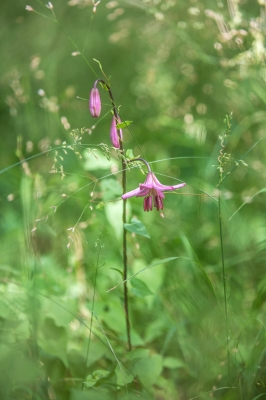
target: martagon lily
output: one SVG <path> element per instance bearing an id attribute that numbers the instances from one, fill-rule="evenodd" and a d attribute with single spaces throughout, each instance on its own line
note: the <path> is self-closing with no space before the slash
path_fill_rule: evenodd
<path id="1" fill-rule="evenodd" d="M 163 192 L 168 191 L 172 191 L 179 188 L 184 187 L 187 183 L 182 183 L 177 185 L 169 186 L 161 184 L 155 175 L 151 170 L 149 165 L 147 161 L 143 159 L 140 158 L 129 161 L 141 161 L 145 163 L 148 168 L 148 171 L 146 179 L 144 183 L 140 184 L 138 188 L 126 193 L 122 195 L 122 199 L 125 200 L 128 198 L 135 196 L 138 197 L 144 197 L 143 207 L 145 211 L 151 211 L 154 206 L 158 211 L 163 209 L 163 200 L 165 197 Z"/>

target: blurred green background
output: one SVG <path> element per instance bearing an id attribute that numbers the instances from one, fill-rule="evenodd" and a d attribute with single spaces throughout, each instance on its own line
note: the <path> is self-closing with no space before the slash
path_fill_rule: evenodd
<path id="1" fill-rule="evenodd" d="M 1 217 L 0 276 L 0 400 L 50 399 L 90 400 L 129 399 L 257 399 L 266 395 L 265 301 L 266 297 L 265 259 L 266 251 L 265 200 L 266 50 L 265 46 L 266 0 L 189 0 L 124 0 L 99 2 L 94 14 L 92 0 L 54 0 L 52 11 L 41 1 L 32 0 L 33 11 L 27 11 L 25 0 L 1 2 L 0 125 L 1 129 L 0 186 Z M 107 291 L 122 282 L 121 164 L 117 154 L 111 148 L 111 159 L 107 160 L 103 144 L 109 145 L 111 106 L 106 92 L 100 88 L 103 119 L 93 120 L 88 109 L 89 94 L 95 80 L 104 78 L 98 64 L 93 59 L 99 60 L 108 78 L 122 119 L 133 121 L 129 128 L 123 130 L 125 148 L 147 159 L 163 184 L 174 185 L 184 181 L 188 185 L 179 191 L 167 194 L 162 215 L 155 210 L 144 214 L 141 198 L 132 198 L 128 203 L 128 224 L 133 217 L 145 225 L 150 238 L 128 233 L 129 276 L 146 269 L 129 282 L 129 302 L 133 351 L 127 352 L 122 286 Z M 223 119 L 232 113 L 231 132 L 223 143 L 228 158 L 224 165 L 224 181 L 219 187 L 218 159 L 226 126 Z M 127 190 L 133 190 L 146 178 L 136 167 L 127 173 Z M 222 253 L 224 257 L 225 281 L 222 271 Z M 221 221 L 218 210 L 219 200 L 221 205 Z M 83 136 L 78 147 L 77 136 Z M 225 314 L 225 282 L 227 318 Z"/>

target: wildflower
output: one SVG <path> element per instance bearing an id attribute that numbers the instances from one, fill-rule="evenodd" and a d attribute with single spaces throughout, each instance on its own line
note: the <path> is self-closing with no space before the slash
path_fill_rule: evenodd
<path id="1" fill-rule="evenodd" d="M 120 148 L 119 137 L 122 141 L 122 129 L 119 129 L 119 133 L 118 134 L 118 130 L 116 126 L 117 122 L 115 116 L 113 116 L 111 124 L 110 135 L 111 141 L 113 146 L 117 148 Z M 118 123 L 122 122 L 121 121 L 119 117 L 118 118 Z"/>
<path id="2" fill-rule="evenodd" d="M 89 109 L 91 114 L 94 118 L 98 118 L 100 114 L 101 110 L 101 103 L 99 91 L 96 87 L 98 81 L 96 81 L 93 88 L 92 89 L 90 95 L 89 105 Z"/>
<path id="3" fill-rule="evenodd" d="M 177 185 L 172 186 L 168 186 L 161 184 L 153 172 L 152 173 L 149 167 L 149 171 L 147 175 L 146 179 L 144 183 L 139 185 L 139 188 L 133 190 L 129 192 L 122 195 L 122 199 L 126 199 L 133 196 L 140 197 L 144 197 L 144 201 L 143 205 L 144 211 L 151 211 L 154 205 L 158 211 L 163 209 L 163 205 L 164 191 L 172 191 L 180 188 L 186 185 L 186 183 L 182 183 Z M 149 164 L 145 162 L 147 166 Z"/>

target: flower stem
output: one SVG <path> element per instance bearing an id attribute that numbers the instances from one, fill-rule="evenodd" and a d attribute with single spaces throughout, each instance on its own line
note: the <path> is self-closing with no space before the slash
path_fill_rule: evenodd
<path id="1" fill-rule="evenodd" d="M 123 274 L 124 286 L 123 284 L 124 290 L 124 307 L 126 323 L 127 341 L 128 350 L 131 351 L 132 347 L 131 342 L 131 333 L 130 328 L 128 296 L 127 277 L 127 231 L 124 226 L 126 222 L 126 202 L 124 199 L 123 204 L 123 211 L 122 215 L 123 229 Z M 120 149 L 122 157 L 121 161 L 122 165 L 122 182 L 123 194 L 127 193 L 126 192 L 126 163 L 124 155 L 124 151 L 122 139 L 119 128 L 118 133 L 120 141 Z M 102 83 L 107 89 L 111 100 L 114 115 L 117 122 L 119 122 L 117 109 L 115 104 L 113 95 L 109 85 L 103 80 L 100 79 L 95 82 L 94 86 L 95 88 L 98 82 Z"/>
<path id="2" fill-rule="evenodd" d="M 140 158 L 134 158 L 127 161 L 129 162 L 140 161 L 142 162 L 147 166 L 148 172 L 151 172 L 151 168 L 149 163 L 144 159 L 139 157 Z"/>

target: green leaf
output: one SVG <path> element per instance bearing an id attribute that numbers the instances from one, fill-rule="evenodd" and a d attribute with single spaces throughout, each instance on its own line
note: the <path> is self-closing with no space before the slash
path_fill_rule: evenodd
<path id="1" fill-rule="evenodd" d="M 104 394 L 102 391 L 98 392 L 94 389 L 89 390 L 88 388 L 85 392 L 85 390 L 81 391 L 83 390 L 72 389 L 71 391 L 71 395 L 70 400 L 109 400 L 113 397 L 111 397 L 107 394 Z"/>
<path id="2" fill-rule="evenodd" d="M 123 386 L 128 384 L 132 382 L 134 378 L 134 374 L 132 374 L 132 373 L 121 366 L 119 365 L 117 365 L 115 371 L 115 372 L 117 379 L 117 385 L 119 386 Z"/>
<path id="3" fill-rule="evenodd" d="M 134 159 L 134 154 L 132 149 L 127 149 L 126 154 L 126 158 L 132 159 L 133 157 Z"/>
<path id="4" fill-rule="evenodd" d="M 139 358 L 143 358 L 148 357 L 149 353 L 149 350 L 147 349 L 135 349 L 137 350 L 132 350 L 132 351 L 127 353 L 126 356 L 128 360 L 131 360 Z"/>
<path id="5" fill-rule="evenodd" d="M 86 366 L 89 367 L 94 363 L 103 357 L 108 351 L 106 347 L 103 343 L 99 342 L 92 342 L 90 347 L 89 350 L 89 354 L 87 360 Z"/>
<path id="6" fill-rule="evenodd" d="M 68 366 L 67 353 L 67 333 L 65 328 L 56 326 L 54 319 L 50 318 L 46 318 L 40 328 L 40 336 L 38 339 L 38 344 L 45 352 L 49 354 L 57 357 L 63 362 L 65 366 Z"/>
<path id="7" fill-rule="evenodd" d="M 147 286 L 142 280 L 135 278 L 134 277 L 131 281 L 132 289 L 131 288 L 132 293 L 138 297 L 140 297 L 142 298 L 149 295 L 153 294 Z"/>
<path id="8" fill-rule="evenodd" d="M 123 334 L 125 330 L 126 326 L 125 325 L 125 320 L 124 309 L 122 305 L 117 301 L 113 301 L 109 300 L 108 302 L 98 302 L 95 306 L 95 314 L 96 312 L 98 318 L 102 320 L 110 329 L 120 334 Z"/>
<path id="9" fill-rule="evenodd" d="M 183 362 L 181 360 L 171 357 L 167 357 L 163 359 L 163 366 L 166 368 L 172 369 L 181 368 L 185 366 Z"/>
<path id="10" fill-rule="evenodd" d="M 97 383 L 103 379 L 104 379 L 110 375 L 110 371 L 102 370 L 97 370 L 92 373 L 92 374 L 87 376 L 86 378 L 85 385 L 89 387 L 91 387 L 95 385 Z"/>
<path id="11" fill-rule="evenodd" d="M 120 220 L 122 223 L 123 204 L 121 200 L 120 202 L 116 202 L 112 203 L 110 202 L 105 204 L 105 212 L 107 219 L 109 223 L 113 229 L 117 238 L 119 239 L 122 237 L 123 231 L 123 226 L 121 222 L 120 224 Z"/>
<path id="12" fill-rule="evenodd" d="M 117 197 L 122 195 L 122 187 L 119 182 L 114 179 L 110 178 L 112 179 L 103 179 L 100 184 L 103 194 L 103 199 L 105 202 L 108 201 L 116 199 Z"/>
<path id="13" fill-rule="evenodd" d="M 53 302 L 48 299 L 45 298 L 41 301 L 43 301 L 43 315 L 47 318 L 52 318 L 54 322 L 54 324 L 58 327 L 68 327 L 70 322 L 73 320 L 73 315 L 77 310 L 77 308 L 74 302 L 74 301 L 69 300 L 61 305 L 58 300 L 57 304 Z"/>
<path id="14" fill-rule="evenodd" d="M 139 378 L 141 382 L 145 387 L 149 387 L 153 385 L 156 381 L 160 375 L 163 367 L 162 362 L 162 357 L 159 355 L 153 355 L 147 358 L 143 358 L 136 363 L 133 369 L 133 373 L 135 373 Z"/>
<path id="15" fill-rule="evenodd" d="M 96 157 L 84 150 L 83 154 L 83 158 L 84 162 L 83 161 L 83 166 L 86 171 L 87 171 L 110 170 L 111 166 L 118 166 L 118 164 L 116 160 L 112 158 L 111 157 L 110 162 L 104 155 L 99 152 Z"/>
<path id="16" fill-rule="evenodd" d="M 137 218 L 132 218 L 131 220 L 131 224 L 124 224 L 124 228 L 130 232 L 146 237 L 150 239 L 150 235 L 148 234 L 146 229 L 142 222 L 136 219 Z"/>
<path id="17" fill-rule="evenodd" d="M 119 123 L 115 126 L 119 129 L 121 129 L 126 127 L 130 125 L 133 121 L 125 121 L 123 122 Z"/>

